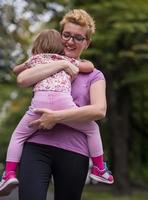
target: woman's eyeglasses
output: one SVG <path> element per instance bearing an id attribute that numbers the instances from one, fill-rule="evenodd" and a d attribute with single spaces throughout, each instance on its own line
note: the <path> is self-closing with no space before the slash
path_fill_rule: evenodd
<path id="1" fill-rule="evenodd" d="M 70 35 L 72 34 L 68 32 L 63 32 L 61 35 L 62 39 L 67 41 L 71 39 L 72 38 L 74 42 L 79 43 L 83 42 L 83 41 L 87 38 L 83 36 L 78 34 L 74 35 Z"/>

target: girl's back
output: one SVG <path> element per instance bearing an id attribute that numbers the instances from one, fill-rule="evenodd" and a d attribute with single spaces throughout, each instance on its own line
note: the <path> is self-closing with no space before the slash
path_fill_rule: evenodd
<path id="1" fill-rule="evenodd" d="M 36 91 L 51 91 L 62 92 L 71 93 L 71 83 L 70 76 L 63 70 L 59 72 L 39 82 L 35 85 L 33 90 Z M 41 54 L 37 54 L 32 56 L 26 63 L 27 68 L 34 67 L 37 65 L 35 64 L 47 64 L 53 62 L 51 61 L 63 60 L 67 60 L 71 62 L 75 65 L 76 65 L 77 67 L 78 63 L 75 59 L 73 59 L 57 54 L 43 53 Z M 41 68 L 41 72 L 42 74 L 42 70 Z"/>

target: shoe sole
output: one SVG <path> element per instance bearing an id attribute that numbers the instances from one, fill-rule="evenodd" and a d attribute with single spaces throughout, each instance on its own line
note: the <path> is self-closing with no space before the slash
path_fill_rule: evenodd
<path id="1" fill-rule="evenodd" d="M 108 184 L 113 184 L 115 182 L 113 181 L 109 181 L 103 178 L 96 176 L 92 174 L 90 174 L 90 178 L 91 178 L 96 181 Z"/>
<path id="2" fill-rule="evenodd" d="M 9 180 L 1 187 L 0 192 L 0 196 L 5 196 L 10 194 L 12 190 L 16 188 L 17 187 L 19 182 L 18 181 L 16 178 L 13 178 Z"/>

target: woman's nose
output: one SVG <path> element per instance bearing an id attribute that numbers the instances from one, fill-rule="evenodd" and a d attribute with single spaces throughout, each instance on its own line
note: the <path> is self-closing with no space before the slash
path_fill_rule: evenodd
<path id="1" fill-rule="evenodd" d="M 71 38 L 66 42 L 71 43 L 73 44 L 74 42 L 74 38 L 71 37 Z"/>

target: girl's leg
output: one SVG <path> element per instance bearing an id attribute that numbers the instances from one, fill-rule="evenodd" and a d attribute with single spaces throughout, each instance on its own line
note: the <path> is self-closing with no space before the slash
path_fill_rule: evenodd
<path id="1" fill-rule="evenodd" d="M 27 113 L 26 113 L 21 120 L 17 126 L 13 133 L 8 147 L 6 161 L 11 162 L 16 162 L 16 163 L 20 161 L 21 156 L 24 143 L 37 129 L 35 128 L 29 128 L 29 126 L 28 126 L 30 122 L 39 118 L 39 115 L 38 115 L 34 113 L 31 115 Z"/>
<path id="2" fill-rule="evenodd" d="M 99 130 L 99 128 L 95 122 L 91 122 L 87 123 L 80 123 L 78 127 L 77 123 L 63 123 L 65 124 L 80 131 L 81 131 L 87 135 L 88 148 L 89 148 L 90 155 L 93 165 L 92 167 L 90 176 L 93 180 L 109 184 L 112 184 L 114 181 L 113 177 L 105 166 L 103 150 L 102 142 Z"/>
<path id="3" fill-rule="evenodd" d="M 54 186 L 54 190 L 55 200 L 80 200 L 85 183 L 87 175 L 89 163 L 88 161 L 89 161 L 88 157 L 84 156 L 80 154 L 65 150 L 58 148 L 56 148 L 52 147 L 54 148 L 53 155 L 54 160 L 53 165 L 53 172 Z"/>
<path id="4" fill-rule="evenodd" d="M 39 91 L 37 94 L 37 95 L 34 96 L 32 100 L 31 105 L 28 110 L 19 123 L 13 133 L 10 141 L 9 148 L 8 146 L 6 161 L 11 162 L 16 162 L 16 163 L 20 161 L 22 151 L 24 143 L 26 142 L 28 138 L 32 136 L 32 134 L 36 132 L 37 129 L 34 127 L 29 127 L 29 123 L 39 118 L 40 116 L 40 115 L 33 112 L 34 109 L 36 108 L 40 108 L 44 107 L 47 108 L 51 108 L 51 102 L 52 102 L 50 97 L 49 95 L 48 99 L 44 97 L 44 93 L 46 97 L 46 92 L 43 92 L 41 95 Z"/>
<path id="5" fill-rule="evenodd" d="M 50 180 L 51 176 L 51 171 L 52 171 L 51 167 L 53 164 L 52 158 L 53 159 L 52 153 L 49 146 L 32 143 L 25 143 L 20 164 L 19 175 L 19 200 L 46 200 L 47 193 Z"/>
<path id="6" fill-rule="evenodd" d="M 18 185 L 18 180 L 16 177 L 16 172 L 20 159 L 21 156 L 24 143 L 31 134 L 33 134 L 36 130 L 28 127 L 29 122 L 33 120 L 38 119 L 39 116 L 38 116 L 34 114 L 33 116 L 31 115 L 25 114 L 21 121 L 19 123 L 12 135 L 9 146 L 8 147 L 6 161 L 5 168 L 5 172 L 0 183 L 0 196 L 2 196 L 9 195 L 14 188 Z"/>
<path id="7" fill-rule="evenodd" d="M 85 134 L 86 134 L 88 140 L 88 144 L 91 158 L 92 157 L 96 157 L 97 156 L 103 155 L 103 151 L 102 142 L 100 134 L 99 128 L 96 122 L 92 121 L 93 122 L 63 122 L 63 124 L 64 124 Z M 52 107 L 53 110 L 62 110 L 72 108 L 77 108 L 76 104 L 73 101 L 72 97 L 68 94 L 58 94 L 58 93 L 54 95 L 54 101 Z"/>
<path id="8" fill-rule="evenodd" d="M 104 183 L 112 184 L 113 182 L 113 176 L 110 174 L 109 173 L 105 167 L 103 151 L 102 139 L 101 138 L 99 128 L 96 122 L 92 121 L 93 122 L 80 122 L 82 123 L 76 122 L 67 122 L 62 123 L 73 128 L 84 133 L 87 137 L 88 145 L 89 150 L 91 159 L 92 159 L 93 165 L 92 169 L 91 178 L 94 178 L 101 182 L 106 182 Z M 58 110 L 71 108 L 75 108 L 77 107 L 75 103 L 73 101 L 71 97 L 62 98 L 62 95 L 60 100 L 60 102 L 57 96 L 58 101 L 56 102 L 55 100 L 55 110 Z"/>
<path id="9" fill-rule="evenodd" d="M 0 183 L 0 196 L 8 195 L 12 190 L 18 183 L 18 181 L 16 177 L 16 170 L 18 166 L 22 152 L 23 146 L 25 142 L 36 130 L 36 128 L 29 128 L 28 126 L 30 122 L 39 118 L 41 116 L 39 115 L 34 113 L 33 110 L 34 108 L 38 108 L 43 107 L 44 104 L 45 106 L 46 105 L 48 109 L 47 102 L 45 104 L 41 101 L 38 101 L 38 99 L 33 98 L 31 105 L 29 108 L 29 109 L 24 116 L 17 126 L 15 130 L 12 135 L 9 146 L 8 145 L 7 155 L 6 159 L 5 172 Z"/>

